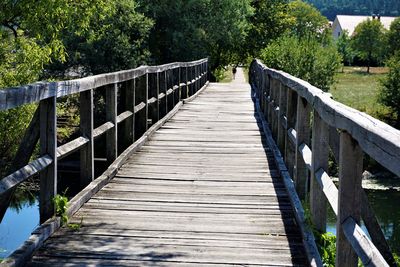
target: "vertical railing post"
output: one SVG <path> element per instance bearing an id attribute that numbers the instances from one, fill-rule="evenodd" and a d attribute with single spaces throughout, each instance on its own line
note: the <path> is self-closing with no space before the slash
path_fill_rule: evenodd
<path id="1" fill-rule="evenodd" d="M 82 188 L 92 182 L 94 178 L 94 151 L 93 128 L 93 109 L 94 105 L 93 100 L 93 89 L 91 89 L 80 93 L 80 127 L 81 135 L 90 140 L 80 151 L 80 183 Z"/>
<path id="2" fill-rule="evenodd" d="M 173 82 L 174 92 L 174 107 L 180 100 L 180 95 L 179 78 L 179 67 L 176 67 L 172 72 L 173 76 L 172 78 Z"/>
<path id="3" fill-rule="evenodd" d="M 264 76 L 264 88 L 262 96 L 261 96 L 263 100 L 264 104 L 263 109 L 264 117 L 267 118 L 268 114 L 268 104 L 269 104 L 268 100 L 269 90 L 270 92 L 269 83 L 269 75 L 268 75 L 266 70 L 263 70 L 261 74 L 262 75 Z"/>
<path id="4" fill-rule="evenodd" d="M 277 144 L 280 150 L 280 151 L 284 152 L 285 146 L 285 137 L 287 132 L 284 126 L 283 127 L 283 122 L 286 110 L 286 89 L 284 85 L 279 81 L 278 84 L 278 105 L 279 107 L 277 115 Z"/>
<path id="5" fill-rule="evenodd" d="M 350 216 L 359 224 L 360 223 L 361 205 L 361 189 L 363 162 L 363 152 L 356 140 L 354 140 L 350 134 L 344 131 L 340 132 L 340 145 L 339 168 L 339 188 L 337 225 L 336 260 L 336 266 L 357 266 L 358 258 L 344 234 L 342 226 L 343 222 Z"/>
<path id="6" fill-rule="evenodd" d="M 106 132 L 106 157 L 109 166 L 117 157 L 117 128 L 118 128 L 117 121 L 117 94 L 118 84 L 112 84 L 105 87 L 106 91 L 106 120 L 114 124 L 114 127 L 110 129 Z"/>
<path id="7" fill-rule="evenodd" d="M 269 85 L 270 91 L 269 89 L 268 104 L 268 109 L 267 118 L 269 125 L 270 123 L 271 130 L 272 132 L 273 122 L 273 115 L 274 109 L 273 98 L 274 84 L 274 80 L 270 75 L 269 80 Z"/>
<path id="8" fill-rule="evenodd" d="M 130 111 L 133 113 L 132 117 L 126 120 L 121 128 L 123 127 L 122 132 L 123 130 L 123 139 L 124 149 L 133 144 L 135 132 L 134 127 L 135 116 L 134 112 L 135 100 L 135 84 L 134 79 L 124 82 L 121 95 L 121 99 L 124 104 L 124 108 L 126 111 Z"/>
<path id="9" fill-rule="evenodd" d="M 56 125 L 57 121 L 56 110 L 56 96 L 40 101 L 40 153 L 42 156 L 49 155 L 54 161 L 44 170 L 40 174 L 40 195 L 39 199 L 40 207 L 40 224 L 55 215 L 55 206 L 53 202 L 53 199 L 57 193 L 57 158 L 56 154 L 57 142 L 57 130 Z"/>
<path id="10" fill-rule="evenodd" d="M 166 72 L 167 90 L 168 91 L 170 92 L 168 96 L 167 97 L 167 113 L 172 110 L 175 104 L 174 101 L 174 92 L 170 90 L 173 90 L 173 79 L 172 78 L 173 74 L 173 70 L 172 69 L 168 69 Z"/>
<path id="11" fill-rule="evenodd" d="M 286 88 L 287 91 L 286 96 L 287 94 L 286 103 L 286 108 L 287 128 L 285 134 L 285 150 L 284 152 L 286 165 L 287 165 L 290 176 L 293 177 L 294 172 L 295 158 L 295 144 L 293 144 L 290 140 L 288 136 L 288 130 L 293 129 L 295 129 L 296 120 L 297 94 L 295 91 L 290 88 Z"/>
<path id="12" fill-rule="evenodd" d="M 322 119 L 316 110 L 314 110 L 313 113 L 312 140 L 312 167 L 310 185 L 310 210 L 313 222 L 317 230 L 325 233 L 326 227 L 326 214 L 327 210 L 326 199 L 325 195 L 316 179 L 315 174 L 321 169 L 328 171 L 329 145 L 329 127 Z"/>
<path id="13" fill-rule="evenodd" d="M 188 79 L 187 67 L 182 67 L 181 70 L 181 82 L 185 84 L 183 86 L 181 90 L 181 98 L 184 99 L 188 97 L 188 87 L 187 83 Z"/>
<path id="14" fill-rule="evenodd" d="M 272 119 L 271 123 L 272 127 L 272 133 L 275 140 L 277 140 L 278 136 L 277 137 L 278 131 L 278 122 L 279 96 L 279 81 L 276 79 L 273 80 L 272 97 Z"/>
<path id="15" fill-rule="evenodd" d="M 296 135 L 295 158 L 295 164 L 294 181 L 296 186 L 296 190 L 300 198 L 300 199 L 304 200 L 306 195 L 308 180 L 308 171 L 307 167 L 299 150 L 299 146 L 303 144 L 303 143 L 309 145 L 310 137 L 310 106 L 307 101 L 307 100 L 298 95 L 297 100 L 296 128 Z"/>
<path id="16" fill-rule="evenodd" d="M 148 103 L 148 119 L 151 120 L 151 124 L 152 124 L 156 123 L 159 119 L 159 107 L 158 96 L 159 92 L 158 83 L 158 73 L 148 73 L 148 98 L 150 99 L 154 98 L 156 99 L 153 103 Z"/>
<path id="17" fill-rule="evenodd" d="M 138 105 L 142 103 L 145 105 L 144 108 L 137 112 L 135 119 L 135 140 L 139 139 L 146 131 L 147 130 L 148 108 L 148 76 L 146 72 L 145 74 L 136 78 L 135 83 L 135 105 Z"/>
<path id="18" fill-rule="evenodd" d="M 166 77 L 166 73 L 164 70 L 163 72 L 159 72 L 158 76 L 159 80 L 158 82 L 159 84 L 159 93 L 164 95 L 164 97 L 160 100 L 159 109 L 159 118 L 163 118 L 167 113 L 167 88 Z"/>

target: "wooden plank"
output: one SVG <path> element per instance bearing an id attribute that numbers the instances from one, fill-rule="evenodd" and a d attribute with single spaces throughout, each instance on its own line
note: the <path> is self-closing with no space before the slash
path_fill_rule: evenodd
<path id="1" fill-rule="evenodd" d="M 310 113 L 311 111 L 310 106 L 305 99 L 298 95 L 297 106 L 296 129 L 296 143 L 295 164 L 294 181 L 296 185 L 296 191 L 298 192 L 300 199 L 305 199 L 307 191 L 308 186 L 308 171 L 304 156 L 302 157 L 300 152 L 301 146 L 305 147 L 310 144 Z"/>
<path id="2" fill-rule="evenodd" d="M 53 201 L 54 196 L 57 194 L 57 159 L 56 155 L 57 141 L 57 132 L 56 97 L 54 97 L 40 101 L 40 152 L 41 156 L 48 156 L 53 159 L 51 164 L 47 166 L 44 170 L 40 172 L 40 193 L 39 200 L 40 222 L 44 222 L 55 214 L 55 209 Z"/>
<path id="3" fill-rule="evenodd" d="M 364 266 L 389 266 L 385 260 L 381 255 L 378 250 L 363 231 L 361 228 L 351 216 L 350 216 L 342 223 L 343 227 L 343 231 L 347 239 L 357 254 Z"/>
<path id="4" fill-rule="evenodd" d="M 316 173 L 319 169 L 328 170 L 329 144 L 328 137 L 329 139 L 329 134 L 328 125 L 324 123 L 318 113 L 314 109 L 313 114 L 312 139 L 312 154 L 310 190 L 310 210 L 313 222 L 316 229 L 322 232 L 326 232 L 326 218 L 327 214 L 326 199 L 323 191 L 319 185 L 316 177 Z"/>
<path id="5" fill-rule="evenodd" d="M 5 110 L 26 104 L 37 102 L 54 96 L 59 97 L 65 96 L 101 87 L 123 82 L 134 79 L 141 76 L 146 73 L 161 72 L 172 68 L 183 67 L 190 67 L 207 61 L 208 59 L 199 60 L 190 62 L 178 62 L 157 66 L 141 66 L 135 69 L 121 71 L 97 75 L 74 80 L 55 82 L 39 82 L 31 84 L 0 91 L 0 110 Z M 23 94 L 23 98 L 19 97 Z"/>
<path id="6" fill-rule="evenodd" d="M 60 160 L 66 157 L 76 151 L 89 144 L 90 140 L 89 138 L 81 136 L 65 144 L 58 147 L 56 153 L 57 159 Z M 84 168 L 89 168 L 88 170 L 92 169 L 92 167 L 84 165 L 87 166 Z M 87 158 L 84 159 L 88 159 L 90 163 L 90 157 L 89 154 Z M 84 155 L 87 156 L 86 152 Z M 89 177 L 91 177 L 90 175 L 89 173 Z"/>
<path id="7" fill-rule="evenodd" d="M 294 129 L 296 122 L 297 100 L 297 96 L 294 91 L 289 88 L 286 88 L 287 92 L 286 93 L 287 97 L 286 102 L 286 116 L 287 124 L 285 129 L 288 131 L 283 133 L 285 136 L 285 146 L 284 155 L 285 161 L 287 165 L 290 176 L 293 177 L 294 173 L 295 159 L 296 148 L 295 145 L 296 134 Z M 293 136 L 295 137 L 293 140 Z"/>
<path id="8" fill-rule="evenodd" d="M 148 102 L 148 76 L 146 75 L 142 75 L 144 76 L 138 77 L 135 81 L 135 108 L 136 110 L 136 106 L 140 104 L 143 108 L 136 112 L 135 110 L 135 139 L 139 139 L 144 133 L 147 129 L 148 109 L 147 100 Z"/>
<path id="9" fill-rule="evenodd" d="M 93 138 L 96 139 L 114 127 L 114 123 L 110 122 L 107 122 L 105 123 L 93 130 Z"/>
<path id="10" fill-rule="evenodd" d="M 94 178 L 94 133 L 93 135 L 94 121 L 93 114 L 94 110 L 93 95 L 93 90 L 88 90 L 80 94 L 80 130 L 82 137 L 79 138 L 87 139 L 85 145 L 80 151 L 80 182 L 83 189 L 87 184 L 89 184 Z M 57 148 L 57 152 L 62 151 L 61 149 L 62 147 Z M 78 145 L 76 143 L 76 148 Z"/>
<path id="11" fill-rule="evenodd" d="M 110 164 L 116 159 L 118 155 L 117 146 L 117 136 L 118 138 L 117 131 L 117 96 L 118 84 L 113 84 L 105 88 L 106 92 L 106 120 L 115 125 L 106 132 L 106 156 L 108 164 Z"/>
<path id="12" fill-rule="evenodd" d="M 45 155 L 31 162 L 27 165 L 21 168 L 15 172 L 3 178 L 0 182 L 0 195 L 4 194 L 8 191 L 14 188 L 19 184 L 27 179 L 40 172 L 46 168 L 51 164 L 52 164 L 53 160 L 49 155 Z"/>
<path id="13" fill-rule="evenodd" d="M 126 120 L 130 118 L 134 115 L 134 113 L 130 111 L 126 111 L 122 113 L 117 116 L 117 124 L 118 124 L 125 121 Z"/>
<path id="14" fill-rule="evenodd" d="M 345 130 L 357 141 L 364 151 L 386 168 L 398 176 L 400 176 L 400 166 L 398 156 L 400 153 L 400 131 L 364 113 L 358 111 L 333 100 L 330 95 L 302 80 L 292 76 L 286 73 L 267 68 L 260 61 L 256 62 L 265 69 L 270 76 L 295 90 L 300 96 L 306 99 L 308 103 L 312 103 L 313 108 L 316 109 L 324 121 L 332 127 Z"/>
<path id="15" fill-rule="evenodd" d="M 122 134 L 122 141 L 121 139 L 123 149 L 125 149 L 134 143 L 134 139 L 135 131 L 134 127 L 135 117 L 135 84 L 134 80 L 129 80 L 122 85 L 121 92 L 121 97 L 124 109 L 129 112 L 133 114 L 127 118 L 121 128 Z"/>
<path id="16" fill-rule="evenodd" d="M 359 224 L 361 215 L 361 185 L 363 166 L 363 152 L 357 142 L 351 137 L 349 133 L 342 131 L 340 135 L 340 147 L 339 180 L 339 203 L 338 208 L 337 229 L 336 262 L 336 266 L 357 266 L 358 260 L 357 254 L 353 250 L 351 245 L 346 238 L 343 228 L 347 219 L 351 216 L 357 224 Z"/>

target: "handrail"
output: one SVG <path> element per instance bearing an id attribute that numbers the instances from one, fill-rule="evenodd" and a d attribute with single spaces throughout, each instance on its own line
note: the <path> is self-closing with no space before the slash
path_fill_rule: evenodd
<path id="1" fill-rule="evenodd" d="M 287 166 L 288 171 L 293 179 L 298 194 L 304 199 L 308 194 L 310 201 L 310 209 L 313 223 L 318 230 L 325 231 L 326 223 L 326 199 L 337 215 L 337 243 L 336 266 L 357 266 L 357 255 L 365 266 L 396 266 L 393 256 L 370 206 L 366 195 L 361 186 L 363 152 L 368 154 L 379 163 L 395 174 L 400 176 L 400 132 L 386 124 L 366 114 L 346 106 L 333 100 L 330 95 L 304 81 L 284 72 L 268 68 L 258 60 L 254 60 L 251 65 L 249 74 L 252 87 L 260 103 L 260 108 L 270 125 L 272 134 L 275 139 Z M 329 148 L 333 151 L 339 167 L 339 190 L 328 175 L 328 164 Z M 361 217 L 364 221 L 373 242 L 367 241 L 368 237 L 359 226 Z M 310 188 L 309 194 L 306 188 Z"/>
<path id="2" fill-rule="evenodd" d="M 80 176 L 82 189 L 94 180 L 94 140 L 102 135 L 106 135 L 106 152 L 108 165 L 112 163 L 121 153 L 118 148 L 127 148 L 140 138 L 150 127 L 158 122 L 185 99 L 195 94 L 207 84 L 208 58 L 190 62 L 179 62 L 156 66 L 142 66 L 135 69 L 97 75 L 74 80 L 57 82 L 40 82 L 29 85 L 0 90 L 0 111 L 21 106 L 30 103 L 39 102 L 38 112 L 39 116 L 34 116 L 27 133 L 30 147 L 34 147 L 40 138 L 40 157 L 32 162 L 24 162 L 19 169 L 0 180 L 0 205 L 4 205 L 16 186 L 30 177 L 40 174 L 40 191 L 39 202 L 41 223 L 54 216 L 55 212 L 54 204 L 52 200 L 57 193 L 57 161 L 75 152 L 80 151 Z M 57 147 L 57 116 L 56 112 L 57 98 L 69 95 L 79 93 L 80 105 L 80 136 L 64 145 Z M 96 89 L 105 90 L 105 96 L 106 122 L 94 129 L 94 111 L 93 94 Z M 122 140 L 117 140 L 117 132 L 122 133 Z M 24 155 L 24 158 L 29 159 L 31 155 Z M 33 132 L 33 127 L 41 129 Z M 20 144 L 22 148 L 28 144 Z M 123 109 L 120 113 L 116 112 Z"/>
<path id="3" fill-rule="evenodd" d="M 164 72 L 168 70 L 179 68 L 189 68 L 206 63 L 209 59 L 202 59 L 197 61 L 187 62 L 178 62 L 156 66 L 141 66 L 135 69 L 119 71 L 110 73 L 101 74 L 83 78 L 65 81 L 55 82 L 39 82 L 27 85 L 0 90 L 0 111 L 17 107 L 22 105 L 36 102 L 56 96 L 61 97 L 112 84 L 119 83 L 134 79 L 149 73 L 155 73 Z"/>

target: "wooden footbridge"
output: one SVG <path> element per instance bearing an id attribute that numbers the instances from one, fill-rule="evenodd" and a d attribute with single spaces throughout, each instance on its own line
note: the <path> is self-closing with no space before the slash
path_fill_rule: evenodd
<path id="1" fill-rule="evenodd" d="M 400 133 L 381 122 L 333 101 L 327 94 L 288 74 L 269 69 L 256 60 L 250 67 L 250 87 L 240 68 L 235 81 L 225 84 L 207 83 L 208 61 L 204 60 L 141 68 L 63 82 L 41 83 L 0 91 L 0 111 L 39 101 L 38 108 L 21 146 L 14 172 L 0 181 L 1 203 L 6 203 L 16 186 L 33 175 L 41 174 L 40 206 L 41 224 L 23 246 L 0 264 L 7 266 L 84 266 L 88 265 L 123 266 L 322 266 L 311 228 L 307 223 L 300 199 L 310 199 L 312 225 L 318 230 L 324 231 L 326 222 L 326 199 L 337 215 L 337 266 L 357 266 L 358 256 L 365 266 L 395 266 L 392 255 L 361 186 L 362 152 L 366 152 L 395 174 L 400 174 Z M 81 191 L 70 200 L 66 213 L 75 227 L 62 226 L 52 199 L 57 193 L 57 168 L 59 161 L 75 153 L 79 154 Z M 80 137 L 65 144 L 57 145 L 57 98 L 78 94 L 80 101 Z M 339 190 L 327 174 L 330 149 L 339 166 Z M 104 97 L 105 121 L 95 122 L 94 113 L 98 90 Z M 102 154 L 109 167 L 96 179 L 95 172 Z M 36 142 L 40 143 L 41 157 L 28 162 Z M 96 143 L 102 138 L 106 145 L 104 151 L 96 151 Z M 368 229 L 369 238 L 360 227 L 360 217 Z"/>

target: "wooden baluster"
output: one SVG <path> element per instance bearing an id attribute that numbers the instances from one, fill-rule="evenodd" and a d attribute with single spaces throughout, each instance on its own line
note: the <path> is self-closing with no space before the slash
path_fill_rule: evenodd
<path id="1" fill-rule="evenodd" d="M 284 126 L 283 125 L 284 118 L 286 110 L 286 89 L 284 85 L 280 82 L 278 84 L 278 101 L 279 109 L 277 115 L 277 144 L 279 148 L 280 152 L 284 152 L 285 148 L 285 138 L 287 134 L 287 132 Z M 284 155 L 283 153 L 281 154 Z"/>
<path id="2" fill-rule="evenodd" d="M 166 77 L 167 85 L 167 90 L 173 89 L 173 83 L 172 76 L 173 74 L 171 69 L 169 69 L 166 71 L 167 79 Z M 173 109 L 175 104 L 174 101 L 174 96 L 173 92 L 168 95 L 167 104 L 168 107 L 167 112 L 169 112 Z"/>
<path id="3" fill-rule="evenodd" d="M 264 92 L 262 96 L 264 103 L 263 112 L 266 119 L 268 118 L 268 107 L 269 103 L 268 98 L 270 90 L 269 75 L 268 75 L 266 70 L 264 70 L 262 74 L 265 78 L 264 83 Z"/>
<path id="4" fill-rule="evenodd" d="M 40 101 L 40 152 L 41 156 L 48 155 L 53 158 L 53 162 L 44 170 L 40 174 L 40 194 L 39 198 L 40 208 L 39 206 L 40 214 L 40 223 L 44 223 L 48 219 L 55 215 L 55 206 L 53 199 L 57 193 L 57 160 L 56 156 L 57 142 L 57 129 L 56 100 L 56 96 Z"/>
<path id="5" fill-rule="evenodd" d="M 148 78 L 147 74 L 145 74 L 135 79 L 135 105 L 140 105 L 138 104 L 144 103 L 145 107 L 136 113 L 135 122 L 135 140 L 139 139 L 146 131 L 147 130 L 148 108 Z"/>
<path id="6" fill-rule="evenodd" d="M 123 83 L 123 84 L 121 92 L 121 99 L 123 102 L 125 111 L 130 111 L 134 113 L 135 100 L 135 83 L 134 79 L 133 79 Z M 135 130 L 134 129 L 135 113 L 133 116 L 127 119 L 123 124 L 121 128 L 121 131 L 123 131 L 123 144 L 124 149 L 125 149 L 131 145 L 134 141 Z"/>
<path id="7" fill-rule="evenodd" d="M 158 73 L 149 73 L 148 76 L 148 98 L 153 98 L 154 96 L 157 100 L 150 104 L 149 102 L 148 113 L 148 117 L 152 124 L 156 123 L 159 119 L 159 105 L 158 96 L 159 92 L 158 81 Z"/>
<path id="8" fill-rule="evenodd" d="M 269 115 L 269 119 L 268 121 L 270 124 L 272 136 L 274 137 L 274 125 L 275 115 L 274 117 L 275 111 L 275 103 L 274 99 L 275 93 L 275 80 L 273 77 L 270 82 L 270 100 L 269 104 L 270 106 Z"/>
<path id="9" fill-rule="evenodd" d="M 287 129 L 285 133 L 285 150 L 284 155 L 285 153 L 285 161 L 290 175 L 292 178 L 294 173 L 295 157 L 295 144 L 292 143 L 289 138 L 287 131 L 290 129 L 295 129 L 296 120 L 297 98 L 297 93 L 293 90 L 289 88 L 286 88 L 287 92 L 286 105 Z"/>
<path id="10" fill-rule="evenodd" d="M 342 224 L 350 215 L 358 224 L 360 223 L 361 205 L 361 188 L 363 165 L 363 153 L 356 140 L 353 139 L 349 133 L 342 131 L 340 135 L 339 178 L 339 188 L 337 225 L 336 260 L 336 266 L 357 266 L 358 258 L 344 234 L 342 228 Z"/>
<path id="11" fill-rule="evenodd" d="M 272 91 L 273 104 L 272 123 L 272 133 L 275 140 L 276 142 L 278 139 L 278 122 L 279 96 L 279 91 L 280 85 L 278 80 L 274 79 Z"/>
<path id="12" fill-rule="evenodd" d="M 158 73 L 159 93 L 164 93 L 164 97 L 160 100 L 159 109 L 159 118 L 163 118 L 167 113 L 167 98 L 166 94 L 167 92 L 166 73 L 165 71 Z"/>
<path id="13" fill-rule="evenodd" d="M 187 67 L 182 67 L 181 70 L 182 70 L 181 75 L 181 82 L 186 84 L 182 87 L 181 92 L 181 98 L 184 99 L 188 97 L 188 88 L 187 84 L 188 78 Z"/>
<path id="14" fill-rule="evenodd" d="M 83 188 L 94 180 L 94 151 L 93 128 L 93 112 L 94 108 L 93 97 L 93 89 L 91 89 L 80 93 L 80 129 L 81 135 L 90 140 L 80 151 L 80 183 L 82 188 Z"/>
<path id="15" fill-rule="evenodd" d="M 296 186 L 296 190 L 298 194 L 300 199 L 304 200 L 307 192 L 308 178 L 308 170 L 305 164 L 301 154 L 299 151 L 299 146 L 304 143 L 309 145 L 310 137 L 310 107 L 307 101 L 298 95 L 297 99 L 296 130 L 295 162 L 294 181 Z"/>
<path id="16" fill-rule="evenodd" d="M 194 68 L 192 65 L 190 68 L 190 81 L 191 83 L 194 79 Z M 192 83 L 190 85 L 190 96 L 194 95 L 195 91 L 195 85 L 196 84 Z"/>
<path id="17" fill-rule="evenodd" d="M 110 165 L 117 157 L 117 152 L 118 154 L 117 147 L 118 143 L 117 142 L 117 127 L 118 129 L 117 120 L 117 92 L 118 84 L 112 84 L 105 87 L 106 93 L 106 120 L 113 123 L 114 127 L 110 129 L 106 132 L 106 152 L 107 164 Z"/>
<path id="18" fill-rule="evenodd" d="M 328 170 L 329 146 L 329 127 L 321 118 L 315 109 L 313 112 L 312 144 L 312 166 L 310 186 L 310 209 L 313 222 L 317 230 L 325 233 L 326 227 L 326 214 L 327 208 L 326 203 L 327 203 L 325 195 L 317 181 L 315 177 L 316 172 L 321 168 L 326 171 Z"/>
<path id="19" fill-rule="evenodd" d="M 174 104 L 176 105 L 180 100 L 180 95 L 179 78 L 179 67 L 178 67 L 174 69 L 173 70 L 173 86 L 176 88 L 174 92 Z"/>

